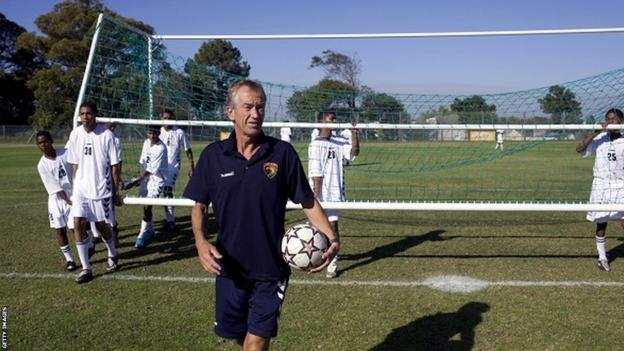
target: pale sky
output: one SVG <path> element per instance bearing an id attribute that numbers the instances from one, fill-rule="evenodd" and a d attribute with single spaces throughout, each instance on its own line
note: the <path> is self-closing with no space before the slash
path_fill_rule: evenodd
<path id="1" fill-rule="evenodd" d="M 246 41 L 233 41 L 251 66 L 251 78 L 279 84 L 309 86 L 322 78 L 322 71 L 307 69 L 311 57 L 327 49 L 360 57 L 362 64 L 361 82 L 378 91 L 392 93 L 465 94 L 500 93 L 549 86 L 622 68 L 624 33 L 567 36 L 418 39 Z M 158 34 L 300 34 L 347 33 L 431 32 L 624 27 L 624 2 L 611 0 L 595 1 L 556 0 L 490 1 L 484 0 L 462 1 L 387 1 L 319 0 L 311 2 L 295 1 L 149 1 L 105 0 L 105 5 L 124 16 L 138 19 L 153 26 Z M 35 31 L 34 18 L 49 11 L 57 1 L 45 0 L 0 0 L 0 12 L 30 31 Z M 201 42 L 164 42 L 174 55 L 188 57 L 194 54 Z"/>

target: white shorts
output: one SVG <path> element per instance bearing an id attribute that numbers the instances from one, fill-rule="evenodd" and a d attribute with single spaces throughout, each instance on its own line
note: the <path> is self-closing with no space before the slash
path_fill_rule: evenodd
<path id="1" fill-rule="evenodd" d="M 142 181 L 139 193 L 139 196 L 153 198 L 159 197 L 163 190 L 163 187 L 165 183 L 163 179 L 158 177 L 150 176 Z"/>
<path id="2" fill-rule="evenodd" d="M 112 198 L 108 198 L 95 200 L 74 196 L 72 199 L 73 204 L 71 212 L 72 217 L 77 218 L 83 218 L 89 222 L 103 222 L 111 223 L 112 205 L 113 207 Z"/>
<path id="3" fill-rule="evenodd" d="M 592 204 L 609 204 L 624 203 L 624 180 L 610 180 L 594 178 L 589 202 Z M 605 223 L 611 220 L 619 220 L 624 218 L 624 212 L 597 212 L 591 211 L 587 213 L 586 219 L 592 222 L 599 223 Z"/>
<path id="4" fill-rule="evenodd" d="M 55 194 L 53 196 L 49 196 L 48 203 L 48 207 L 50 228 L 59 229 L 67 227 L 73 230 L 73 218 L 71 215 L 71 206 L 69 205 L 61 198 Z"/>
<path id="5" fill-rule="evenodd" d="M 179 174 L 180 168 L 179 164 L 178 166 L 170 166 L 168 167 L 165 181 L 165 186 L 167 187 L 171 187 L 173 191 L 173 189 L 175 189 L 177 178 Z"/>

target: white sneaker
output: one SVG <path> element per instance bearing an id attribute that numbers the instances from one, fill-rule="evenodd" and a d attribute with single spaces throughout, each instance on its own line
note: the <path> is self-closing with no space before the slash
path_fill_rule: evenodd
<path id="1" fill-rule="evenodd" d="M 338 258 L 339 257 L 335 256 L 327 267 L 326 277 L 329 278 L 335 278 L 337 275 L 337 264 Z"/>
<path id="2" fill-rule="evenodd" d="M 604 272 L 609 272 L 610 270 L 610 268 L 608 260 L 604 259 L 606 260 L 598 260 L 597 265 L 597 267 L 601 270 L 606 271 Z"/>

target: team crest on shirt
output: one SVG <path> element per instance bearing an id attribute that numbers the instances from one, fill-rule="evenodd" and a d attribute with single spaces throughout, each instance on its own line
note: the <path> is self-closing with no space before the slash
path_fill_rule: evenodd
<path id="1" fill-rule="evenodd" d="M 265 173 L 268 178 L 271 179 L 277 174 L 278 170 L 278 164 L 273 162 L 266 162 L 263 167 Z"/>

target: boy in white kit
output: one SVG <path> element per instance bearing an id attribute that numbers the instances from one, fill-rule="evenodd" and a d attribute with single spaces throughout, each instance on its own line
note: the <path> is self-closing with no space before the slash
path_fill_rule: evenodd
<path id="1" fill-rule="evenodd" d="M 308 176 L 310 180 L 311 187 L 318 200 L 322 202 L 345 202 L 344 165 L 343 160 L 352 161 L 359 155 L 359 143 L 358 132 L 355 128 L 351 130 L 351 141 L 339 136 L 334 135 L 332 128 L 323 128 L 315 139 L 313 139 L 308 148 Z M 336 235 L 339 235 L 338 221 L 339 217 L 339 210 L 324 210 Z M 337 263 L 338 259 L 336 255 L 327 268 L 326 277 L 333 278 L 337 276 Z M 333 123 L 337 120 L 334 112 L 326 112 L 321 115 L 321 122 L 328 123 Z"/>
<path id="2" fill-rule="evenodd" d="M 136 178 L 136 182 L 141 182 L 141 186 L 139 194 L 141 196 L 155 198 L 159 197 L 165 187 L 168 168 L 167 157 L 167 149 L 165 145 L 159 138 L 160 130 L 160 126 L 154 125 L 149 125 L 147 133 L 147 138 L 144 142 L 139 162 L 143 166 L 143 171 L 140 176 Z M 154 234 L 153 227 L 153 221 L 152 206 L 144 206 L 144 213 L 140 231 L 135 242 L 135 248 L 140 249 L 146 247 L 152 239 Z"/>
<path id="3" fill-rule="evenodd" d="M 89 249 L 91 245 L 91 239 L 86 233 L 87 222 L 94 222 L 106 245 L 108 257 L 106 271 L 115 271 L 118 267 L 118 256 L 111 229 L 108 223 L 112 205 L 121 203 L 121 198 L 118 191 L 123 186 L 118 166 L 121 161 L 120 151 L 115 144 L 113 133 L 104 126 L 96 122 L 97 106 L 91 102 L 84 102 L 79 109 L 81 125 L 73 129 L 66 146 L 68 163 L 72 164 L 73 181 L 72 198 L 72 215 L 74 219 L 74 229 L 79 257 L 83 268 L 76 279 L 76 283 L 85 283 L 93 279 L 89 255 Z"/>
<path id="4" fill-rule="evenodd" d="M 194 170 L 194 161 L 191 146 L 183 130 L 175 126 L 168 125 L 164 125 L 160 130 L 160 139 L 165 145 L 167 149 L 167 170 L 163 196 L 166 198 L 173 198 L 173 193 L 181 165 L 181 149 L 184 150 L 189 161 L 189 176 L 191 176 Z M 166 220 L 166 230 L 170 236 L 173 232 L 175 224 L 175 218 L 173 206 L 165 206 Z M 162 114 L 162 120 L 170 120 L 174 118 L 174 112 L 166 108 Z"/>
<path id="5" fill-rule="evenodd" d="M 61 149 L 55 150 L 52 145 L 53 139 L 48 131 L 39 131 L 36 135 L 36 144 L 43 154 L 37 165 L 38 171 L 44 186 L 49 195 L 48 200 L 48 216 L 51 229 L 56 229 L 58 241 L 62 253 L 66 261 L 65 271 L 70 272 L 77 268 L 72 256 L 67 236 L 67 228 L 73 229 L 73 220 L 70 216 L 71 207 L 72 203 L 70 199 L 72 192 L 72 186 L 71 165 L 67 164 L 65 150 Z"/>
<path id="6" fill-rule="evenodd" d="M 593 171 L 593 179 L 590 198 L 590 204 L 607 204 L 624 203 L 624 140 L 619 130 L 606 130 L 607 125 L 620 124 L 624 122 L 624 115 L 620 109 L 610 109 L 606 114 L 602 130 L 589 134 L 577 145 L 576 149 L 584 158 L 596 153 Z M 597 251 L 599 256 L 597 264 L 599 270 L 610 271 L 609 261 L 606 252 L 606 229 L 609 220 L 623 220 L 624 212 L 599 212 L 589 211 L 586 216 L 587 220 L 596 223 L 596 230 L 595 235 Z"/>

